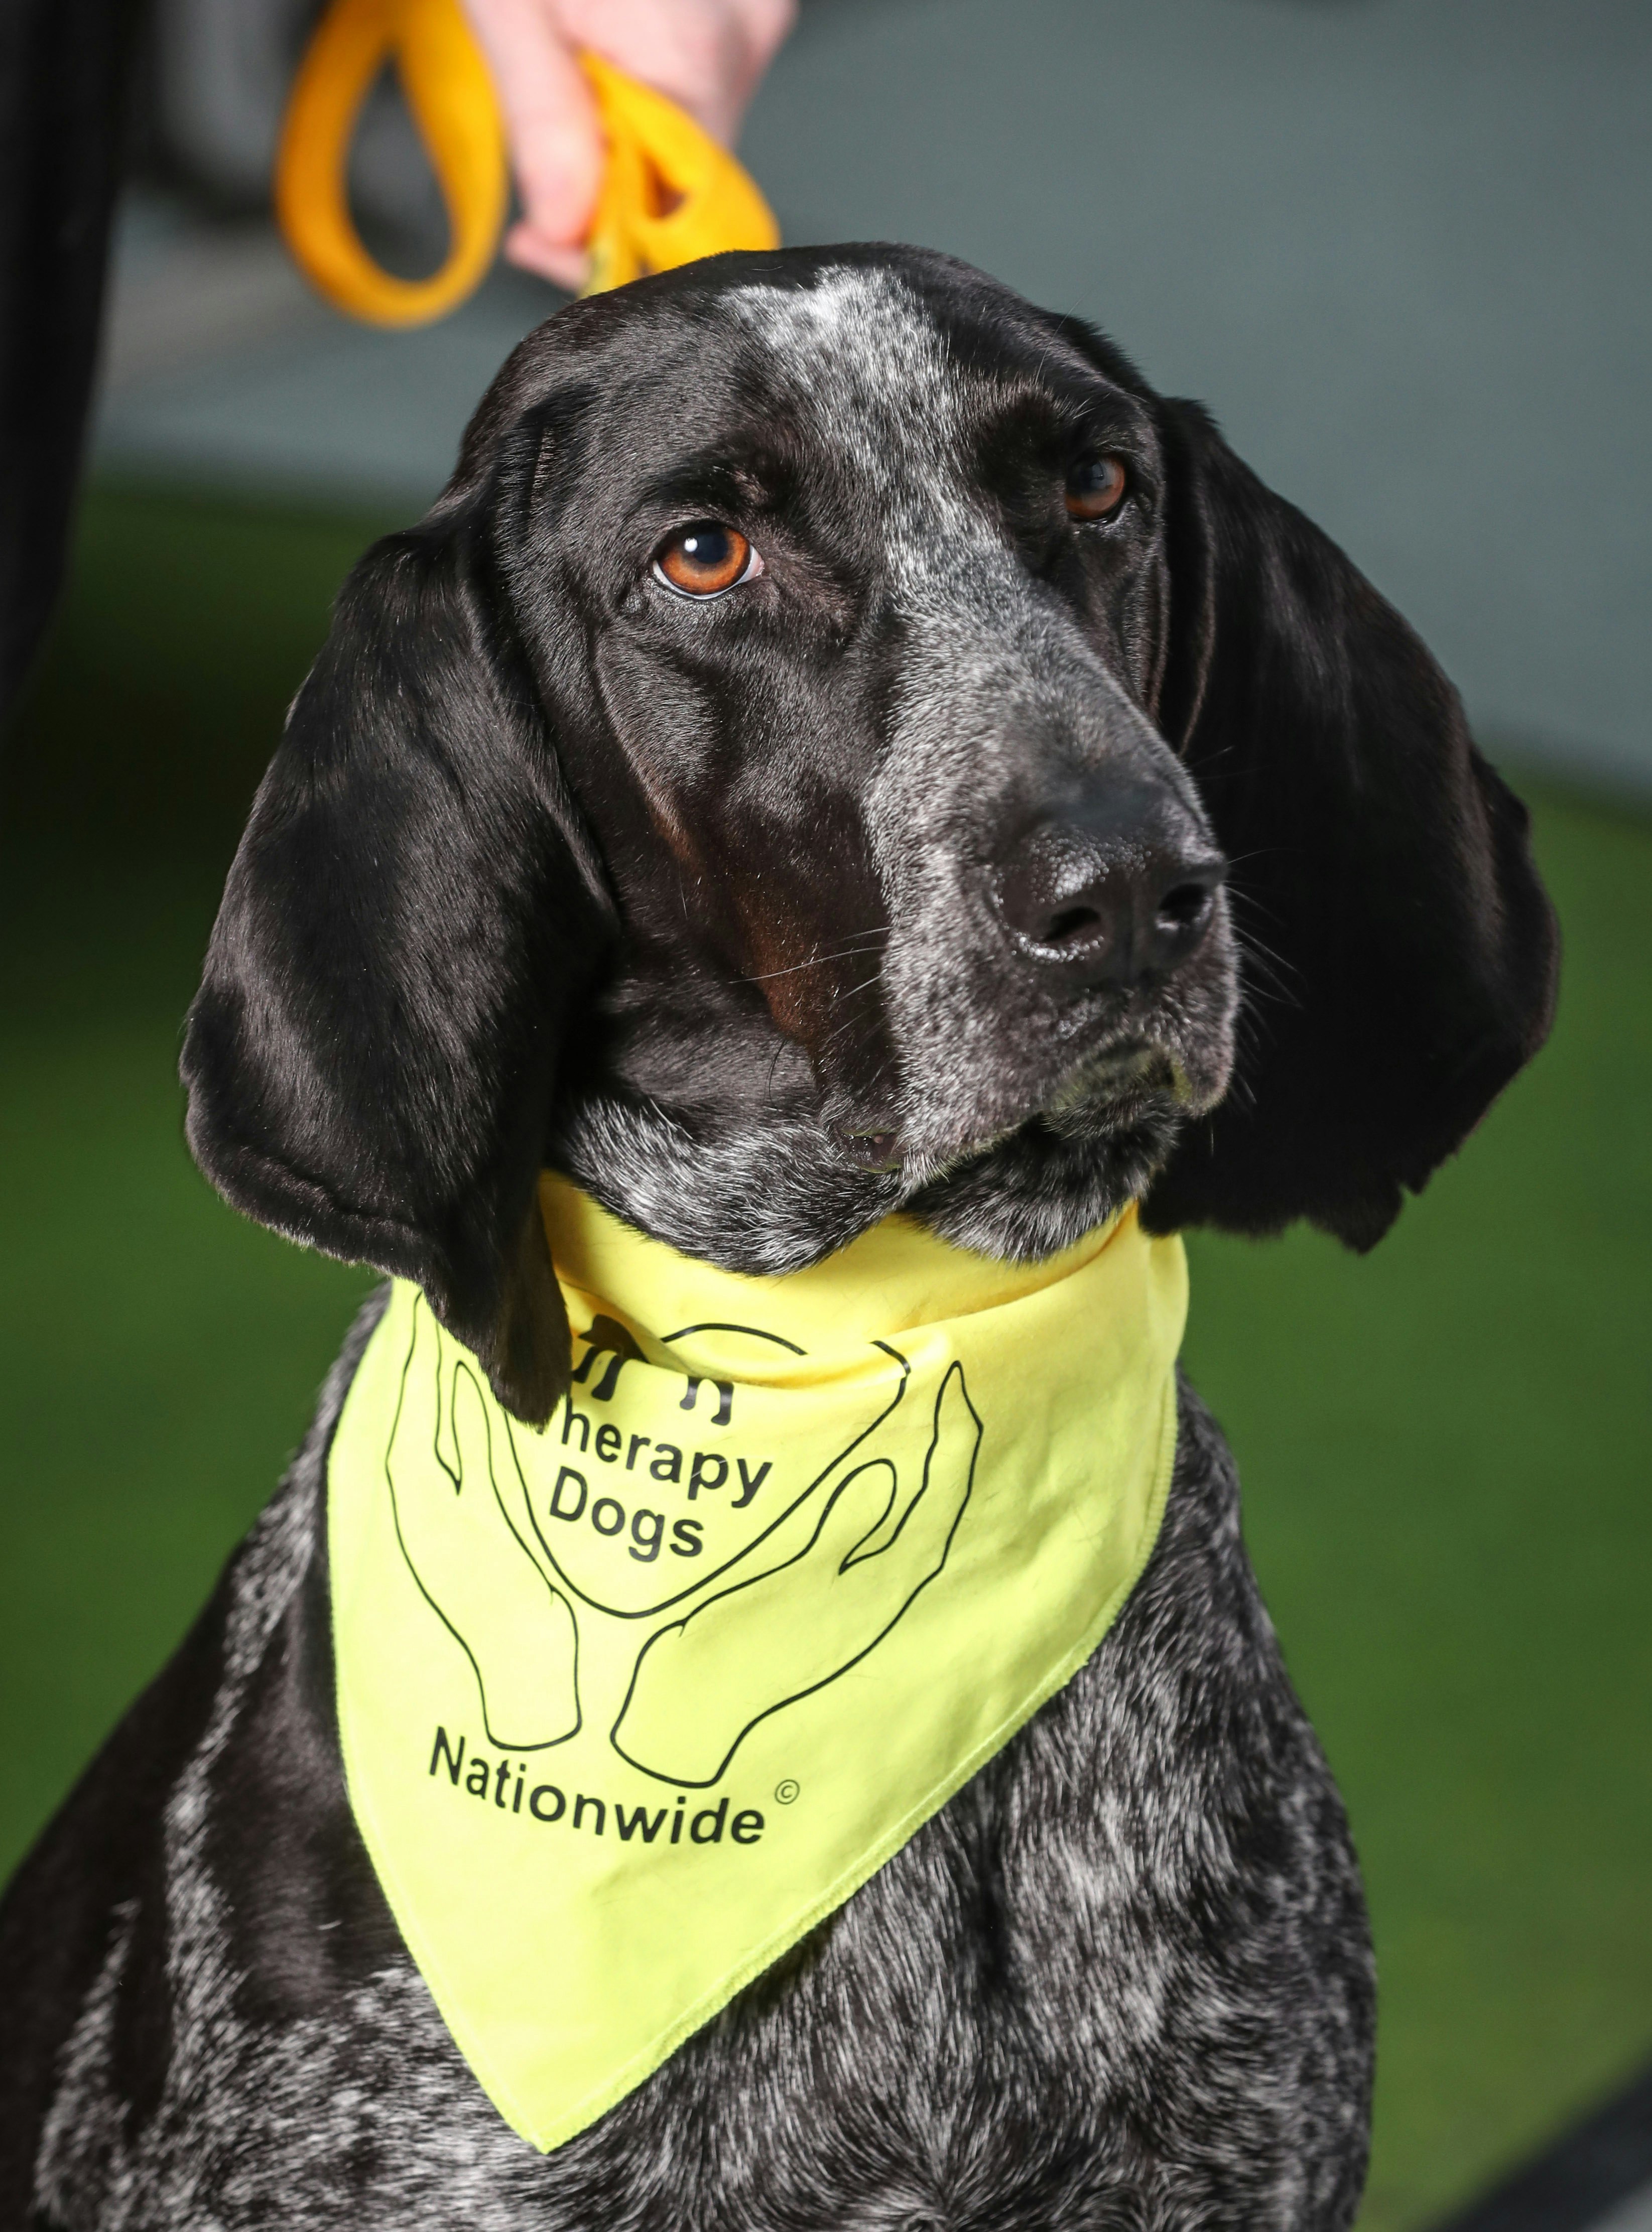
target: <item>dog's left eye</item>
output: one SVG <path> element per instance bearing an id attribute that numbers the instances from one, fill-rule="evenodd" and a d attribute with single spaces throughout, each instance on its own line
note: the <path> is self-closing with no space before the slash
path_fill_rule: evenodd
<path id="1" fill-rule="evenodd" d="M 1128 477 L 1123 463 L 1115 456 L 1089 457 L 1071 469 L 1066 477 L 1064 500 L 1069 516 L 1083 522 L 1094 522 L 1109 518 L 1121 507 L 1128 488 Z"/>
<path id="2" fill-rule="evenodd" d="M 764 570 L 760 556 L 745 535 L 720 522 L 704 521 L 674 530 L 660 547 L 654 560 L 654 574 L 673 590 L 693 598 L 714 597 Z"/>

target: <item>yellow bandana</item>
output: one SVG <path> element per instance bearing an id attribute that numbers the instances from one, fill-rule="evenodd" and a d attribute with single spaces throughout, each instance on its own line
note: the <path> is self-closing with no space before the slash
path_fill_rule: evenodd
<path id="1" fill-rule="evenodd" d="M 1156 1539 L 1175 1447 L 1174 1365 L 1186 1313 L 1180 1243 L 1146 1237 L 1133 1211 L 1046 1264 L 1005 1266 L 955 1249 L 894 1217 L 810 1271 L 752 1279 L 711 1268 L 632 1232 L 560 1179 L 546 1178 L 542 1200 L 576 1338 L 576 1386 L 543 1434 L 511 1421 L 413 1286 L 398 1282 L 348 1396 L 329 1459 L 329 1532 L 340 1727 L 354 1814 L 407 1945 L 477 2079 L 517 2133 L 548 2151 L 596 2118 L 882 1865 L 1086 1661 L 1124 1602 Z"/>

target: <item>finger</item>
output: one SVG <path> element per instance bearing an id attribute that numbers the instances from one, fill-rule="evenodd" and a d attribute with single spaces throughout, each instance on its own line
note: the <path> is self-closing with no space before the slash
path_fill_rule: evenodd
<path id="1" fill-rule="evenodd" d="M 868 1532 L 851 1544 L 842 1561 L 845 1567 L 882 1552 L 900 1532 L 908 1509 L 921 1492 L 933 1423 L 931 1407 L 920 1389 L 907 1379 L 900 1399 L 868 1438 L 857 1445 L 852 1455 L 863 1460 L 876 1452 L 875 1461 L 887 1470 L 891 1489 L 886 1507 Z"/>
<path id="2" fill-rule="evenodd" d="M 901 1463 L 901 1483 L 906 1495 L 894 1494 L 882 1520 L 864 1540 L 855 1546 L 845 1560 L 845 1570 L 899 1548 L 888 1576 L 867 1576 L 866 1586 L 909 1587 L 942 1563 L 953 1527 L 967 1497 L 981 1431 L 965 1390 L 961 1367 L 955 1363 L 948 1371 L 933 1409 L 932 1431 L 920 1458 L 915 1450 Z"/>
<path id="3" fill-rule="evenodd" d="M 467 1359 L 459 1364 L 452 1375 L 452 1415 L 453 1440 L 458 1457 L 459 1502 L 469 1526 L 478 1528 L 491 1524 L 497 1515 L 489 1422 L 472 1366 Z"/>
<path id="4" fill-rule="evenodd" d="M 452 1353 L 451 1344 L 421 1343 L 416 1346 L 388 1464 L 400 1534 L 422 1587 L 443 1583 L 447 1593 L 472 1587 L 474 1567 L 492 1547 L 488 1532 L 504 1524 L 491 1496 L 485 1424 L 475 1416 L 479 1402 L 472 1374 Z M 428 1436 L 401 1431 L 418 1414 L 435 1421 L 435 1431 Z M 429 1401 L 423 1392 L 426 1385 L 438 1388 L 439 1401 Z"/>
<path id="5" fill-rule="evenodd" d="M 491 1742 L 503 1748 L 535 1748 L 569 1734 L 578 1723 L 575 1691 L 575 1634 L 570 1608 L 539 1573 L 506 1521 L 494 1477 L 488 1414 L 475 1377 L 467 1368 L 459 1374 L 456 1388 L 455 1427 L 463 1470 L 460 1504 L 465 1505 L 470 1536 L 458 1550 L 465 1564 L 440 1584 L 455 1610 L 463 1609 L 467 1631 L 463 1637 L 480 1682 L 485 1726 Z"/>
<path id="6" fill-rule="evenodd" d="M 545 269 L 556 250 L 576 250 L 589 230 L 597 198 L 606 152 L 594 97 L 548 0 L 465 0 L 466 10 L 486 56 L 504 117 L 524 217 L 506 247 L 512 259 L 566 282 L 561 273 Z"/>
<path id="7" fill-rule="evenodd" d="M 874 1555 L 887 1544 L 898 1523 L 901 1507 L 900 1478 L 895 1464 L 882 1457 L 862 1470 L 878 1471 L 887 1484 L 883 1504 L 871 1528 L 851 1545 L 840 1563 L 844 1567 L 867 1556 Z"/>
<path id="8" fill-rule="evenodd" d="M 933 1432 L 925 1464 L 922 1491 L 902 1532 L 913 1537 L 909 1553 L 914 1567 L 929 1566 L 938 1569 L 970 1492 L 982 1430 L 980 1421 L 968 1398 L 961 1366 L 955 1363 L 949 1368 L 935 1407 Z"/>
<path id="9" fill-rule="evenodd" d="M 514 226 L 504 239 L 504 254 L 508 261 L 576 295 L 587 284 L 591 259 L 582 248 L 569 248 L 548 241 L 524 222 Z"/>
<path id="10" fill-rule="evenodd" d="M 496 1411 L 491 1418 L 491 1436 L 489 1450 L 492 1487 L 498 1508 L 517 1542 L 556 1594 L 562 1594 L 556 1585 L 560 1578 L 546 1555 L 534 1524 L 529 1489 L 510 1420 Z"/>
<path id="11" fill-rule="evenodd" d="M 786 27 L 771 20 L 778 1 L 754 0 L 554 0 L 556 19 L 570 47 L 588 46 L 619 68 L 678 102 L 724 144 L 731 145 L 749 96 Z"/>
<path id="12" fill-rule="evenodd" d="M 650 1773 L 700 1787 L 717 1779 L 749 1729 L 775 1709 L 834 1678 L 862 1654 L 901 1610 L 898 1572 L 885 1588 L 849 1591 L 837 1577 L 849 1552 L 879 1522 L 892 1493 L 892 1467 L 873 1460 L 844 1480 L 806 1550 L 790 1563 L 710 1600 L 681 1622 L 660 1631 L 645 1645 L 612 1740 L 622 1755 Z"/>
<path id="13" fill-rule="evenodd" d="M 478 1684 L 484 1724 L 491 1742 L 504 1748 L 532 1749 L 560 1740 L 579 1725 L 575 1682 L 575 1632 L 570 1609 L 539 1573 L 508 1523 L 493 1484 L 487 1412 L 474 1372 L 439 1332 L 422 1302 L 387 1465 L 398 1541 L 421 1595 L 469 1657 Z M 446 1416 L 438 1421 L 438 1392 L 446 1398 Z"/>
<path id="14" fill-rule="evenodd" d="M 433 1458 L 439 1464 L 456 1470 L 457 1454 L 445 1431 L 439 1392 L 441 1382 L 440 1331 L 422 1294 L 414 1297 L 408 1351 L 386 1463 L 393 1478 L 398 1467 Z"/>
<path id="15" fill-rule="evenodd" d="M 897 1466 L 885 1456 L 863 1463 L 847 1477 L 827 1516 L 812 1554 L 820 1567 L 842 1570 L 865 1555 L 875 1554 L 897 1522 L 901 1502 L 901 1481 Z M 909 1476 L 915 1476 L 915 1468 L 908 1468 Z"/>
<path id="16" fill-rule="evenodd" d="M 734 12 L 741 19 L 745 36 L 745 64 L 733 122 L 736 131 L 744 111 L 778 49 L 795 25 L 797 12 L 796 0 L 732 0 Z"/>

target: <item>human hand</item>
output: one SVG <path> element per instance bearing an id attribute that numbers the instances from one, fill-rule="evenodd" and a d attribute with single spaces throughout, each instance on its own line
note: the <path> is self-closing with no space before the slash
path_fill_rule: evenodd
<path id="1" fill-rule="evenodd" d="M 576 1680 L 576 1636 L 569 1606 L 548 1580 L 517 1532 L 498 1495 L 489 1418 L 472 1361 L 439 1327 L 422 1298 L 416 1307 L 413 1342 L 386 1462 L 400 1548 L 423 1595 L 465 1651 L 478 1676 L 486 1736 L 499 1749 L 535 1749 L 562 1742 L 580 1725 Z"/>
<path id="2" fill-rule="evenodd" d="M 747 102 L 795 19 L 796 0 L 463 0 L 491 71 L 502 107 L 524 215 L 504 243 L 508 259 L 570 290 L 583 283 L 588 263 L 582 243 L 595 210 L 606 156 L 595 101 L 576 58 L 587 48 L 680 105 L 723 145 L 732 146 Z"/>
<path id="3" fill-rule="evenodd" d="M 718 1569 L 653 1605 L 625 1601 L 649 1567 L 616 1525 L 576 1535 L 587 1552 L 615 1549 L 614 1568 L 574 1579 L 544 1540 L 534 1508 L 548 1500 L 557 1517 L 577 1522 L 581 1512 L 556 1509 L 565 1481 L 586 1484 L 562 1463 L 563 1443 L 530 1446 L 532 1487 L 508 1423 L 485 1402 L 473 1359 L 439 1327 L 422 1297 L 414 1305 L 413 1330 L 386 1461 L 400 1545 L 421 1593 L 465 1651 L 478 1679 L 488 1739 L 501 1749 L 537 1749 L 562 1742 L 582 1727 L 589 1675 L 616 1717 L 608 1739 L 619 1756 L 660 1780 L 695 1788 L 717 1782 L 756 1723 L 858 1666 L 943 1569 L 971 1493 L 982 1428 L 956 1361 L 935 1381 L 901 1365 L 902 1384 L 877 1420 L 861 1430 L 781 1518 Z M 688 1595 L 694 1606 L 640 1637 L 635 1621 L 656 1619 Z"/>
<path id="4" fill-rule="evenodd" d="M 943 1567 L 969 1496 L 982 1429 L 966 1390 L 961 1366 L 951 1366 L 928 1417 L 907 1413 L 855 1447 L 862 1462 L 842 1478 L 822 1509 L 813 1496 L 764 1547 L 771 1563 L 654 1633 L 641 1651 L 612 1741 L 622 1757 L 659 1778 L 700 1788 L 717 1782 L 754 1723 L 845 1673 L 883 1638 Z"/>

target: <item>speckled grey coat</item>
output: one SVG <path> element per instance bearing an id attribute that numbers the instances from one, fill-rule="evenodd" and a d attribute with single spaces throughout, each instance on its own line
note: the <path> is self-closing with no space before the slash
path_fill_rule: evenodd
<path id="1" fill-rule="evenodd" d="M 938 256 L 859 247 L 723 259 L 571 307 L 522 344 L 476 415 L 452 485 L 425 521 L 367 555 L 293 711 L 233 866 L 185 1046 L 192 1147 L 233 1202 L 298 1240 L 414 1280 L 517 1417 L 543 1423 L 569 1382 L 569 1333 L 534 1198 L 547 1159 L 654 1237 L 732 1269 L 784 1272 L 901 1209 L 949 1241 L 1010 1260 L 1047 1256 L 1138 1197 L 1148 1223 L 1277 1230 L 1298 1216 L 1369 1246 L 1545 1035 L 1552 1005 L 1555 938 L 1516 802 L 1471 747 L 1454 694 L 1416 639 L 1329 542 L 1244 470 L 1198 407 L 1158 397 L 1111 345 Z M 302 1456 L 185 1650 L 120 1729 L 16 1879 L 0 1914 L 0 2232 L 243 2232 L 272 2223 L 369 2232 L 1344 2232 L 1365 2165 L 1374 2011 L 1368 1931 L 1342 1808 L 1288 1681 L 1242 1548 L 1232 1463 L 1189 1390 L 1163 1534 L 1128 1606 L 1085 1669 L 834 1917 L 587 2132 L 542 2159 L 510 2132 L 466 2071 L 400 1943 L 349 1814 L 336 1742 L 322 1509 L 326 1444 L 364 1333 L 357 1328 Z"/>

